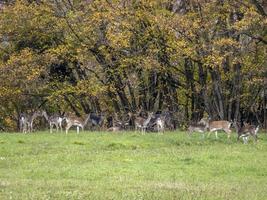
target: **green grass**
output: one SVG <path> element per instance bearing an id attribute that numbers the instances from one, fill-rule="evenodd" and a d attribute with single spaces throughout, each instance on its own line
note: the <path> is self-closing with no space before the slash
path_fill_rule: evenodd
<path id="1" fill-rule="evenodd" d="M 31 133 L 33 134 L 5 133 L 0 133 L 0 199 L 108 199 L 214 199 L 266 199 L 267 195 L 267 138 L 266 134 L 261 134 L 259 142 L 255 144 L 251 139 L 248 145 L 236 142 L 236 135 L 229 140 L 222 132 L 217 141 L 213 135 L 208 138 L 202 139 L 200 135 L 196 134 L 191 137 L 182 132 L 167 133 L 163 135 L 158 135 L 154 133 L 143 135 L 132 133 L 114 133 L 84 132 L 78 135 L 71 131 L 69 135 L 44 132 Z"/>

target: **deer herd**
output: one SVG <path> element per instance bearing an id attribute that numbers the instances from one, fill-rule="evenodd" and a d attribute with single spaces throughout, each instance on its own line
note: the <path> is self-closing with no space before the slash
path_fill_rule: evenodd
<path id="1" fill-rule="evenodd" d="M 43 111 L 36 111 L 31 114 L 22 114 L 19 121 L 20 123 L 20 128 L 21 132 L 25 133 L 29 132 L 33 132 L 34 120 L 40 117 L 44 117 L 49 125 L 50 131 L 51 134 L 55 126 L 56 132 L 63 131 L 63 123 L 65 126 L 65 132 L 67 135 L 69 130 L 72 126 L 76 127 L 77 135 L 80 131 L 80 129 L 83 131 L 86 125 L 90 123 L 92 127 L 104 128 L 104 121 L 108 119 L 103 115 L 98 115 L 94 113 L 90 113 L 85 118 L 75 116 L 74 114 L 66 114 L 62 115 L 56 114 L 48 115 L 47 112 L 42 110 Z M 155 114 L 152 112 L 148 112 L 146 116 L 141 116 L 139 111 L 139 114 L 129 113 L 127 114 L 128 118 L 125 120 L 119 120 L 116 114 L 112 118 L 112 125 L 105 130 L 115 132 L 125 130 L 130 127 L 134 127 L 135 131 L 139 131 L 143 134 L 145 134 L 147 130 L 155 130 L 159 133 L 163 133 L 168 125 L 168 129 L 172 129 L 170 121 L 172 120 L 172 116 L 167 112 L 159 114 Z M 223 120 L 216 121 L 209 118 L 203 118 L 198 122 L 189 124 L 188 129 L 188 135 L 190 136 L 194 132 L 201 133 L 204 139 L 206 133 L 210 136 L 214 131 L 216 139 L 218 138 L 218 131 L 224 131 L 227 135 L 228 138 L 230 138 L 232 125 L 236 130 L 237 136 L 237 140 L 243 139 L 243 141 L 246 145 L 250 136 L 257 142 L 257 134 L 259 130 L 259 126 L 252 125 L 245 122 L 241 127 L 241 123 Z"/>

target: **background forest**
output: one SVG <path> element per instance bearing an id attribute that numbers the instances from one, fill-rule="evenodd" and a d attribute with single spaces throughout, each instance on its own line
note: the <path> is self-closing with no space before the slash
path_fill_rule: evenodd
<path id="1" fill-rule="evenodd" d="M 170 111 L 177 121 L 179 127 L 190 121 L 196 121 L 208 115 L 215 119 L 221 119 L 252 122 L 267 128 L 267 0 L 261 0 L 143 0 L 32 0 L 20 1 L 1 1 L 0 8 L 0 129 L 5 130 L 16 130 L 19 117 L 23 112 L 31 112 L 38 109 L 44 109 L 50 112 L 74 112 L 78 117 L 90 112 L 123 114 L 139 110 L 150 111 Z"/>

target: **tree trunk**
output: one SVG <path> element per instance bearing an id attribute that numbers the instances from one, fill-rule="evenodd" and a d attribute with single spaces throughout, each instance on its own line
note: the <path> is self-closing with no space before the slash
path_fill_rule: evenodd
<path id="1" fill-rule="evenodd" d="M 214 102 L 216 106 L 216 110 L 217 114 L 221 120 L 225 118 L 225 113 L 224 98 L 222 90 L 222 87 L 220 75 L 218 71 L 218 69 L 210 69 L 211 76 L 213 84 L 214 98 L 215 96 Z"/>
<path id="2" fill-rule="evenodd" d="M 241 86 L 241 67 L 240 63 L 236 63 L 238 64 L 234 65 L 235 75 L 235 85 L 234 83 L 235 87 L 235 108 L 234 121 L 240 121 L 241 116 L 240 115 L 240 102 Z"/>
<path id="3" fill-rule="evenodd" d="M 264 120 L 263 126 L 266 130 L 267 128 L 267 71 L 266 71 L 264 79 L 264 97 L 263 104 Z"/>

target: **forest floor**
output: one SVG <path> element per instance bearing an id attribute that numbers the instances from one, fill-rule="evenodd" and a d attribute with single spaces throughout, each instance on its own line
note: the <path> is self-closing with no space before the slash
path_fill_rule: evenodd
<path id="1" fill-rule="evenodd" d="M 245 145 L 236 141 L 236 135 L 232 135 L 231 139 L 227 140 L 226 134 L 220 132 L 217 141 L 214 135 L 204 139 L 198 133 L 190 137 L 185 132 L 168 132 L 163 135 L 158 135 L 154 132 L 143 135 L 131 132 L 110 133 L 100 132 L 83 132 L 78 135 L 73 130 L 67 135 L 60 133 L 36 132 L 31 134 L 11 133 L 0 133 L 0 199 L 117 199 L 204 199 L 251 199 L 267 199 L 267 134 L 260 134 L 257 145 L 250 137 L 249 143 Z"/>

